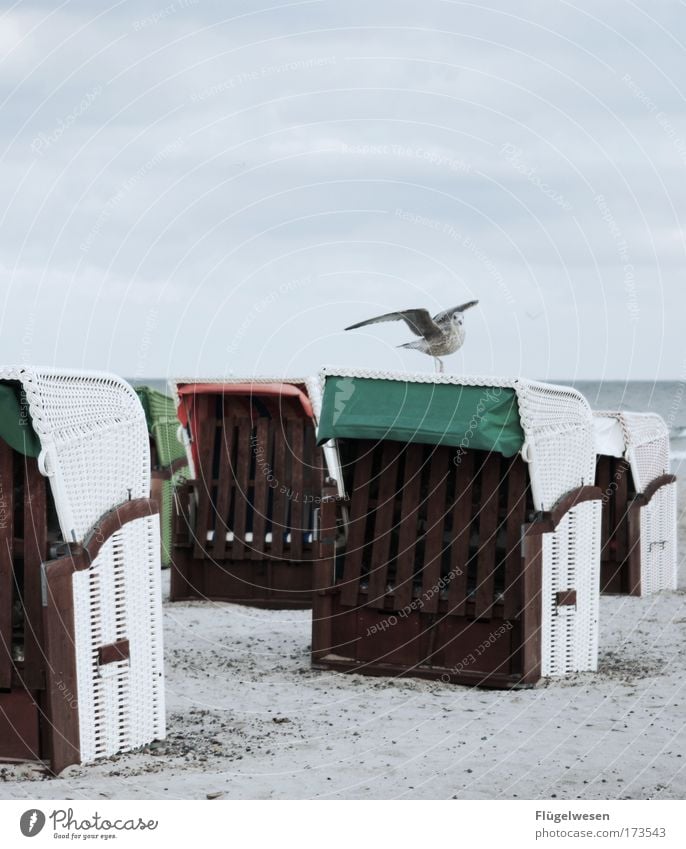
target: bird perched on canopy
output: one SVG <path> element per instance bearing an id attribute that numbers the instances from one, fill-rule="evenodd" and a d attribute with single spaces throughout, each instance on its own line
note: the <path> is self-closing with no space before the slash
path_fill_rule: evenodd
<path id="1" fill-rule="evenodd" d="M 454 353 L 461 348 L 465 341 L 466 333 L 464 326 L 464 312 L 477 305 L 479 301 L 475 300 L 441 312 L 432 317 L 426 309 L 421 308 L 389 313 L 362 321 L 345 328 L 346 331 L 377 323 L 403 320 L 412 332 L 421 339 L 403 344 L 398 347 L 420 351 L 433 357 L 438 371 L 443 373 L 444 365 L 440 357 Z"/>

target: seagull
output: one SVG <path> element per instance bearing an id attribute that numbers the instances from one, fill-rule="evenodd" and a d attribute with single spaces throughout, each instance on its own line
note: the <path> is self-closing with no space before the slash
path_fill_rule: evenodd
<path id="1" fill-rule="evenodd" d="M 463 324 L 465 311 L 477 305 L 478 301 L 474 300 L 448 310 L 440 312 L 432 318 L 427 310 L 422 308 L 388 313 L 348 326 L 345 330 L 352 330 L 371 324 L 401 320 L 405 322 L 413 333 L 421 338 L 419 340 L 403 344 L 398 347 L 420 351 L 433 357 L 438 372 L 443 373 L 444 365 L 440 357 L 454 353 L 462 347 L 466 334 Z"/>

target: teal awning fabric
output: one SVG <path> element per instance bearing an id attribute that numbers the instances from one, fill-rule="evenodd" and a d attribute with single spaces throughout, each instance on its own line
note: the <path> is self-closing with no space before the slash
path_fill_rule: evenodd
<path id="1" fill-rule="evenodd" d="M 515 390 L 510 388 L 464 386 L 330 375 L 326 379 L 318 435 L 319 445 L 332 438 L 383 439 L 412 443 L 445 445 L 497 452 L 507 457 L 514 456 L 524 443 Z"/>
<path id="2" fill-rule="evenodd" d="M 0 383 L 0 438 L 6 442 L 10 447 L 26 456 L 37 458 L 41 450 L 41 444 L 38 436 L 34 431 L 24 392 L 19 383 L 10 381 Z"/>
<path id="3" fill-rule="evenodd" d="M 163 467 L 171 465 L 175 460 L 185 458 L 185 447 L 177 440 L 177 431 L 179 426 L 174 399 L 148 386 L 140 386 L 135 389 L 145 413 L 149 433 L 155 441 L 159 461 Z"/>

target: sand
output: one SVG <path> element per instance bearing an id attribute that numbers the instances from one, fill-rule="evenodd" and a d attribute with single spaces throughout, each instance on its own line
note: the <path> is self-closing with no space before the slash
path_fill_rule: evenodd
<path id="1" fill-rule="evenodd" d="M 550 681 L 531 691 L 493 692 L 408 679 L 383 679 L 310 670 L 310 612 L 263 611 L 232 605 L 201 602 L 165 605 L 168 736 L 166 742 L 86 767 L 71 767 L 55 780 L 35 765 L 0 766 L 0 798 L 43 799 L 155 798 L 298 799 L 390 799 L 683 799 L 686 795 L 686 590 L 643 599 L 602 597 L 599 672 Z M 680 552 L 686 551 L 686 480 L 680 476 L 679 522 Z M 679 587 L 686 586 L 686 571 L 682 560 Z"/>

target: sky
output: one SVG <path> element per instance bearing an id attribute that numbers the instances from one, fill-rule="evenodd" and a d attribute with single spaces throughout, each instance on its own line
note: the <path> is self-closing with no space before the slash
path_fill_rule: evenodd
<path id="1" fill-rule="evenodd" d="M 413 338 L 404 324 L 385 324 L 345 333 L 346 325 L 392 310 L 425 306 L 432 314 L 475 298 L 480 304 L 466 315 L 467 343 L 446 361 L 447 372 L 551 379 L 686 380 L 685 216 L 686 204 L 686 4 L 677 0 L 630 2 L 626 0 L 455 2 L 451 0 L 306 0 L 298 2 L 192 0 L 24 2 L 0 3 L 0 361 L 113 371 L 130 377 L 312 374 L 324 365 L 432 372 L 432 359 L 396 346 Z"/>

